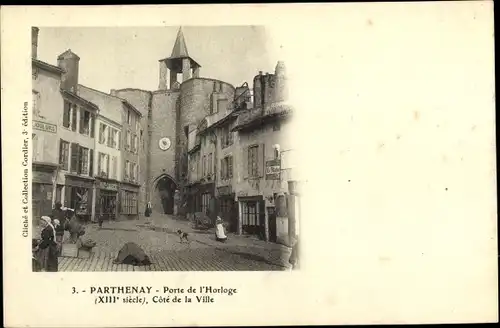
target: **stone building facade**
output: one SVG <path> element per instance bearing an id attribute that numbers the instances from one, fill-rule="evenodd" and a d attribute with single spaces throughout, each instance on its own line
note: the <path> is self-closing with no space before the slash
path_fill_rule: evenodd
<path id="1" fill-rule="evenodd" d="M 61 201 L 62 197 L 61 189 L 56 187 L 56 180 L 59 169 L 59 163 L 58 148 L 53 146 L 59 143 L 58 133 L 60 128 L 58 125 L 59 115 L 53 108 L 63 108 L 63 97 L 60 91 L 61 81 L 61 77 L 64 72 L 61 68 L 44 62 L 37 59 L 38 28 L 32 28 L 32 35 L 32 153 L 32 200 L 33 218 L 38 218 L 46 213 L 50 213 L 55 201 Z"/>
<path id="2" fill-rule="evenodd" d="M 116 216 L 143 214 L 147 202 L 151 200 L 154 212 L 178 215 L 204 213 L 213 221 L 220 215 L 227 223 L 230 230 L 240 234 L 255 234 L 266 240 L 277 241 L 282 237 L 297 234 L 296 213 L 296 190 L 292 156 L 294 151 L 290 137 L 292 108 L 286 101 L 288 93 L 284 63 L 278 62 L 273 74 L 259 72 L 253 79 L 251 87 L 246 83 L 237 87 L 226 82 L 201 76 L 201 65 L 189 55 L 182 29 L 179 30 L 171 55 L 159 61 L 159 88 L 152 91 L 128 88 L 119 90 L 113 89 L 107 94 L 78 84 L 79 57 L 69 50 L 59 56 L 58 67 L 52 67 L 52 74 L 61 77 L 52 88 L 61 87 L 59 103 L 62 114 L 53 117 L 60 143 L 58 172 L 54 183 L 62 187 L 59 198 L 69 206 L 79 206 L 81 213 L 95 219 L 96 213 L 103 213 L 102 195 L 114 199 Z M 102 124 L 118 131 L 116 149 L 113 137 L 100 141 Z M 99 159 L 101 152 L 120 162 L 114 172 L 114 165 Z M 125 204 L 128 212 L 123 211 Z"/>

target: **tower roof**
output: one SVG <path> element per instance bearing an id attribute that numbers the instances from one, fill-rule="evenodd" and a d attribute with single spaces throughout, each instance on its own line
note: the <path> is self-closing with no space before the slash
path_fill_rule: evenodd
<path id="1" fill-rule="evenodd" d="M 78 60 L 81 58 L 75 54 L 71 49 L 68 49 L 57 57 L 58 60 L 70 58 L 76 58 Z"/>
<path id="2" fill-rule="evenodd" d="M 182 71 L 182 59 L 186 58 L 190 59 L 191 67 L 201 67 L 189 54 L 187 48 L 186 43 L 181 26 L 178 31 L 176 39 L 172 51 L 171 56 L 165 59 L 159 61 L 166 61 L 168 68 L 177 71 Z"/>
<path id="3" fill-rule="evenodd" d="M 178 31 L 174 46 L 170 58 L 182 58 L 189 57 L 189 56 L 185 40 L 182 29 L 182 27 L 180 27 Z"/>

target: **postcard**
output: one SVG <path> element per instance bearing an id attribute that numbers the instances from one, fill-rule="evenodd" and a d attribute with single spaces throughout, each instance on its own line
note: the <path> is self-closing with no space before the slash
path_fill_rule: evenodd
<path id="1" fill-rule="evenodd" d="M 236 5 L 52 6 L 5 6 L 1 7 L 2 151 L 5 327 L 100 327 L 427 323 L 490 322 L 498 321 L 493 3 L 489 1 L 459 2 Z"/>

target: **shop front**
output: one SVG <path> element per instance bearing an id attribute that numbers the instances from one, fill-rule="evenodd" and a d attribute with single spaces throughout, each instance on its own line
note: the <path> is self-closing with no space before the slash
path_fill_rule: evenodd
<path id="1" fill-rule="evenodd" d="M 51 215 L 53 206 L 54 190 L 54 182 L 57 165 L 48 163 L 46 164 L 33 164 L 32 177 L 32 210 L 33 215 L 32 217 L 35 221 L 41 218 L 41 216 L 47 215 Z"/>
<path id="2" fill-rule="evenodd" d="M 238 233 L 242 234 L 259 236 L 262 240 L 266 238 L 266 224 L 265 201 L 263 196 L 239 196 L 238 199 L 239 212 L 238 229 Z"/>
<path id="3" fill-rule="evenodd" d="M 74 209 L 77 216 L 81 219 L 85 221 L 90 221 L 92 214 L 92 199 L 94 184 L 94 179 L 92 178 L 67 174 L 66 173 L 65 182 L 65 206 Z"/>
<path id="4" fill-rule="evenodd" d="M 100 179 L 96 179 L 96 200 L 95 204 L 96 208 L 95 211 L 96 215 L 100 216 L 102 220 L 116 220 L 118 216 L 118 195 L 119 185 L 117 181 L 111 180 Z"/>
<path id="5" fill-rule="evenodd" d="M 228 225 L 228 230 L 231 232 L 237 232 L 238 226 L 238 209 L 237 202 L 235 202 L 235 195 L 232 191 L 232 185 L 226 186 L 221 186 L 216 189 L 217 193 L 218 214 Z"/>
<path id="6" fill-rule="evenodd" d="M 119 197 L 119 209 L 120 219 L 128 220 L 129 219 L 137 219 L 139 214 L 138 202 L 139 196 L 139 192 L 140 186 L 136 184 L 132 183 L 122 182 L 119 188 L 120 192 Z"/>

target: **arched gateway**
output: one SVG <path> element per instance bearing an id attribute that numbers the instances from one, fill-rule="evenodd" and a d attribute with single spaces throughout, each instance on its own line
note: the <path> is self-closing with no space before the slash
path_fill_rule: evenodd
<path id="1" fill-rule="evenodd" d="M 153 185 L 152 191 L 153 191 L 151 199 L 152 205 L 154 211 L 170 215 L 174 214 L 174 199 L 175 191 L 179 188 L 175 182 L 169 175 L 163 174 L 154 180 Z"/>

